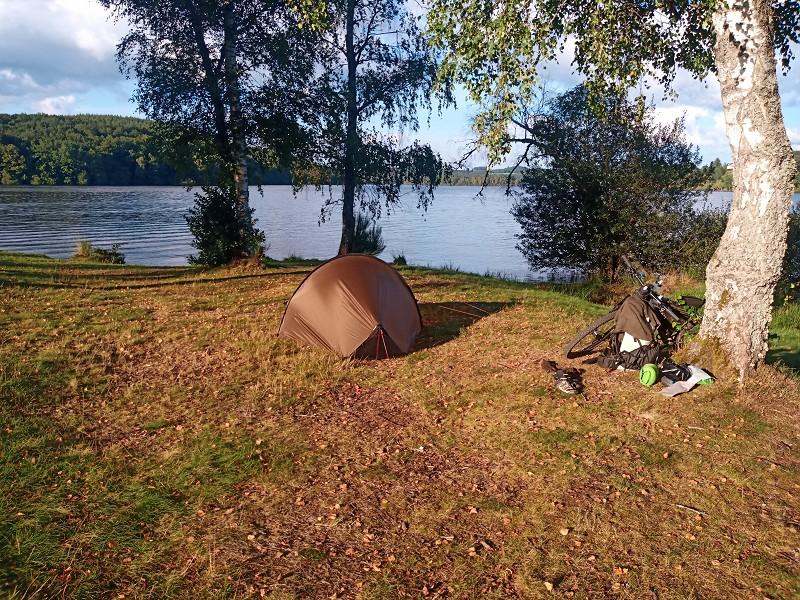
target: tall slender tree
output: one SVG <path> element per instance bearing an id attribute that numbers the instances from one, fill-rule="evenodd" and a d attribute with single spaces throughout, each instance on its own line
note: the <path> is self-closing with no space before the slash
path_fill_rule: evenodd
<path id="1" fill-rule="evenodd" d="M 475 124 L 480 140 L 491 148 L 490 157 L 496 160 L 510 149 L 508 129 L 519 98 L 529 98 L 537 84 L 536 74 L 544 61 L 554 58 L 570 39 L 575 43 L 574 65 L 587 79 L 587 84 L 599 98 L 604 91 L 625 91 L 650 75 L 669 88 L 679 67 L 701 78 L 713 71 L 719 79 L 727 132 L 734 163 L 734 197 L 725 234 L 707 269 L 707 302 L 701 334 L 721 340 L 742 379 L 758 366 L 765 356 L 773 295 L 785 251 L 795 165 L 783 121 L 777 82 L 776 53 L 787 70 L 793 57 L 791 44 L 800 42 L 800 0 L 615 0 L 604 2 L 533 0 L 434 0 L 428 23 L 436 42 L 448 50 L 442 74 L 462 81 L 471 97 L 485 108 Z"/>
<path id="2" fill-rule="evenodd" d="M 295 14 L 287 3 L 279 0 L 98 0 L 117 17 L 130 23 L 131 29 L 118 45 L 118 58 L 124 73 L 135 77 L 137 85 L 133 98 L 141 112 L 163 125 L 162 133 L 174 151 L 202 164 L 213 163 L 219 165 L 221 186 L 234 189 L 240 235 L 245 240 L 253 230 L 249 198 L 247 159 L 252 154 L 249 141 L 265 130 L 280 124 L 287 128 L 294 127 L 290 99 L 304 86 L 313 64 L 308 35 L 298 27 Z M 275 139 L 258 139 L 262 159 Z"/>
<path id="3" fill-rule="evenodd" d="M 421 33 L 418 18 L 407 11 L 403 0 L 333 0 L 325 4 L 322 16 L 317 14 L 320 32 L 319 57 L 324 68 L 315 84 L 315 99 L 309 115 L 309 125 L 316 133 L 310 161 L 316 166 L 298 173 L 298 183 L 321 184 L 342 183 L 342 193 L 328 202 L 342 205 L 342 231 L 339 254 L 353 252 L 357 206 L 378 217 L 382 206 L 390 207 L 399 201 L 401 184 L 408 182 L 414 186 L 420 208 L 426 208 L 447 167 L 430 147 L 416 142 L 403 147 L 396 134 L 386 130 L 415 131 L 418 127 L 419 108 L 432 109 L 431 97 L 437 73 L 437 60 Z M 449 91 L 445 90 L 438 96 L 442 102 L 450 102 Z"/>
<path id="4" fill-rule="evenodd" d="M 23 183 L 26 170 L 26 165 L 25 158 L 13 144 L 4 144 L 0 143 L 0 185 L 17 185 Z"/>

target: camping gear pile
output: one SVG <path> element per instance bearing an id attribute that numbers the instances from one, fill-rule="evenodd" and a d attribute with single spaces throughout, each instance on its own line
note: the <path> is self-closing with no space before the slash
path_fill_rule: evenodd
<path id="1" fill-rule="evenodd" d="M 659 392 L 664 396 L 671 397 L 690 391 L 698 384 L 702 385 L 711 384 L 714 380 L 712 375 L 696 365 L 676 363 L 670 359 L 666 359 L 660 366 L 650 363 L 643 365 L 639 372 L 640 383 L 647 387 L 651 387 L 660 381 L 666 387 Z"/>
<path id="2" fill-rule="evenodd" d="M 409 353 L 422 329 L 419 307 L 411 289 L 401 275 L 388 264 L 371 255 L 349 254 L 331 259 L 313 270 L 300 284 L 287 304 L 278 332 L 279 336 L 333 352 L 343 358 L 386 358 Z M 641 275 L 635 272 L 626 258 L 626 263 L 637 276 L 642 286 L 637 292 L 628 296 L 610 312 L 573 338 L 565 350 L 568 358 L 596 353 L 602 347 L 602 354 L 583 362 L 597 364 L 611 370 L 639 370 L 640 382 L 649 388 L 659 382 L 667 386 L 661 393 L 670 396 L 686 392 L 698 384 L 713 381 L 713 377 L 700 367 L 675 363 L 670 358 L 686 328 L 692 325 L 691 318 L 660 294 L 661 277 L 653 284 L 645 284 Z M 574 395 L 584 392 L 583 369 L 559 366 L 555 361 L 543 360 L 541 366 L 552 374 L 555 388 L 561 393 Z"/>
<path id="3" fill-rule="evenodd" d="M 567 358 L 575 358 L 601 352 L 598 356 L 587 359 L 583 363 L 595 363 L 609 370 L 639 370 L 640 382 L 649 387 L 659 382 L 667 386 L 661 393 L 666 396 L 673 396 L 690 390 L 696 385 L 713 381 L 713 376 L 696 365 L 680 364 L 671 360 L 672 354 L 680 348 L 685 334 L 693 329 L 699 322 L 699 310 L 705 302 L 701 298 L 685 297 L 681 299 L 682 305 L 660 294 L 664 278 L 657 274 L 654 283 L 646 283 L 642 272 L 634 269 L 627 257 L 623 257 L 624 263 L 640 284 L 639 289 L 626 297 L 613 308 L 611 312 L 593 323 L 570 340 L 565 349 Z"/>
<path id="4" fill-rule="evenodd" d="M 662 320 L 655 310 L 638 293 L 627 297 L 622 303 L 616 313 L 609 347 L 596 360 L 597 364 L 611 370 L 639 370 L 640 382 L 649 388 L 659 382 L 667 386 L 660 394 L 670 397 L 690 391 L 699 383 L 710 383 L 714 377 L 696 365 L 676 363 L 670 358 L 675 348 L 671 345 L 663 342 L 658 329 L 670 325 Z"/>

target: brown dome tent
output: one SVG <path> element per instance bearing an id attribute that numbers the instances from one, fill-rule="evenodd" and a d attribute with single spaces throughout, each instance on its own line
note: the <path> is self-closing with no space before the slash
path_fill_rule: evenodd
<path id="1" fill-rule="evenodd" d="M 312 271 L 298 287 L 287 305 L 278 333 L 279 337 L 290 338 L 309 345 L 329 350 L 343 357 L 381 358 L 409 352 L 421 330 L 421 319 L 416 300 L 409 286 L 397 271 L 377 257 L 363 254 L 349 254 L 329 260 Z"/>

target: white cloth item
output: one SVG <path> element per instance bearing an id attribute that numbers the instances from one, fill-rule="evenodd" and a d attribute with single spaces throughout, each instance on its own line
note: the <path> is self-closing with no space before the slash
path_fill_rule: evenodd
<path id="1" fill-rule="evenodd" d="M 620 351 L 630 352 L 637 350 L 642 347 L 650 344 L 651 342 L 644 340 L 637 339 L 629 333 L 625 332 L 620 343 Z M 639 370 L 637 369 L 626 369 L 622 364 L 617 367 L 617 371 L 624 371 Z"/>
<path id="2" fill-rule="evenodd" d="M 676 382 L 660 391 L 660 394 L 667 397 L 673 397 L 691 390 L 701 381 L 708 379 L 712 379 L 712 376 L 700 368 L 693 365 L 688 365 L 690 376 L 689 380 Z"/>
<path id="3" fill-rule="evenodd" d="M 641 347 L 649 345 L 650 343 L 649 341 L 637 339 L 630 334 L 625 332 L 623 336 L 622 340 L 620 344 L 620 351 L 624 351 L 629 352 L 637 350 Z"/>

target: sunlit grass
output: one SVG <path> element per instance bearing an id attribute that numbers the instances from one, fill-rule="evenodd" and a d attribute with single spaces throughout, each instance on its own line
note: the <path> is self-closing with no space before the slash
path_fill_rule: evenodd
<path id="1" fill-rule="evenodd" d="M 559 347 L 578 328 L 607 309 L 590 285 L 535 285 L 425 268 L 401 267 L 417 297 L 427 325 L 416 352 L 386 362 L 346 361 L 275 337 L 285 302 L 313 265 L 279 263 L 265 269 L 243 266 L 225 269 L 121 267 L 0 253 L 0 594 L 18 598 L 60 597 L 193 598 L 261 597 L 288 598 L 439 596 L 478 598 L 544 597 L 550 585 L 557 594 L 576 597 L 792 597 L 800 593 L 794 559 L 796 549 L 800 387 L 796 379 L 768 367 L 743 389 L 725 380 L 670 400 L 640 386 L 635 375 L 586 367 L 586 395 L 561 397 L 539 365 L 541 358 L 559 359 Z M 775 311 L 773 359 L 797 356 L 800 311 L 791 306 Z"/>

